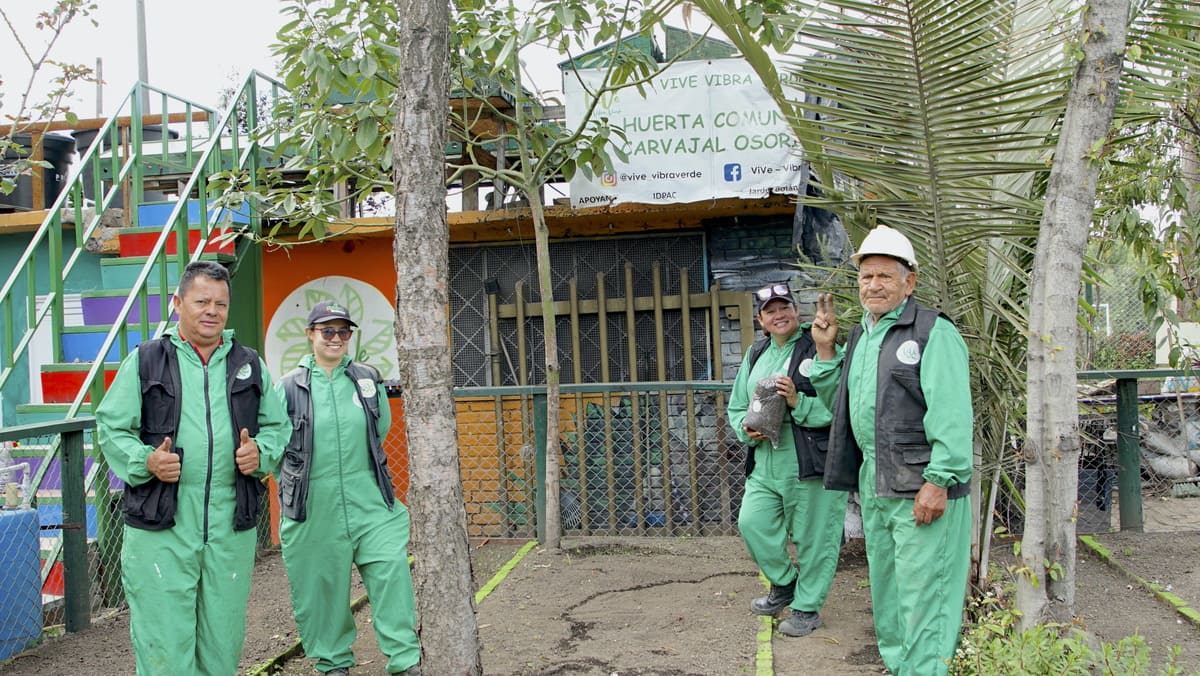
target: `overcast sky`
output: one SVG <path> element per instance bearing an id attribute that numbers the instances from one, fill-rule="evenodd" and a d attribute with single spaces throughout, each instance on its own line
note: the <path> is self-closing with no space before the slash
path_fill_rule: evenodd
<path id="1" fill-rule="evenodd" d="M 284 19 L 275 0 L 206 0 L 202 4 L 175 0 L 146 0 L 148 82 L 171 93 L 207 106 L 219 104 L 219 91 L 243 80 L 252 68 L 274 75 L 274 68 L 269 46 Z M 98 0 L 99 9 L 91 15 L 100 25 L 76 18 L 56 43 L 51 59 L 95 67 L 97 59 L 102 60 L 103 88 L 103 113 L 112 113 L 138 79 L 136 0 Z M 0 114 L 13 114 L 32 71 L 28 61 L 12 42 L 7 29 L 0 26 L 0 76 L 4 98 L 0 103 Z M 51 35 L 34 27 L 36 13 L 52 6 L 51 0 L 0 0 L 4 9 L 34 58 L 40 55 Z M 78 85 L 70 107 L 83 118 L 96 116 L 97 87 L 89 84 Z M 39 75 L 35 90 L 43 93 L 47 90 L 49 73 Z"/>
<path id="2" fill-rule="evenodd" d="M 148 83 L 175 95 L 208 106 L 220 105 L 219 92 L 242 83 L 252 69 L 275 76 L 274 62 L 269 48 L 285 19 L 276 0 L 206 0 L 202 2 L 182 2 L 178 0 L 144 0 L 147 27 Z M 95 0 L 99 7 L 91 16 L 99 25 L 76 18 L 56 44 L 50 58 L 95 68 L 97 59 L 102 60 L 103 109 L 97 112 L 97 87 L 89 84 L 77 85 L 69 105 L 81 117 L 95 117 L 113 113 L 138 79 L 136 0 Z M 11 40 L 8 29 L 0 24 L 0 116 L 15 114 L 19 99 L 29 80 L 31 70 L 28 60 Z M 0 0 L 2 6 L 34 58 L 41 54 L 50 34 L 33 28 L 36 14 L 53 6 L 52 0 Z M 559 90 L 562 84 L 555 65 L 562 57 L 535 49 L 522 53 L 532 76 L 542 89 Z M 46 93 L 51 73 L 39 73 L 34 92 Z M 682 26 L 679 16 L 671 23 Z"/>

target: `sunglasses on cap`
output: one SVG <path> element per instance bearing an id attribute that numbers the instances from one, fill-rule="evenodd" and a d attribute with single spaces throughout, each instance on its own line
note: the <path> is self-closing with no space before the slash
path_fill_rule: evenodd
<path id="1" fill-rule="evenodd" d="M 353 330 L 349 328 L 341 328 L 323 327 L 323 328 L 313 330 L 318 330 L 325 340 L 331 340 L 336 336 L 345 341 L 350 339 L 353 334 Z"/>
<path id="2" fill-rule="evenodd" d="M 790 297 L 791 293 L 790 287 L 785 283 L 777 283 L 761 288 L 754 292 L 755 297 L 761 302 L 777 297 Z"/>

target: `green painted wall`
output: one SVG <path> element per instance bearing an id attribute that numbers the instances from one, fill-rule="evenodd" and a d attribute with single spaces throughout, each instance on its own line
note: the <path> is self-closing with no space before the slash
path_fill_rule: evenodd
<path id="1" fill-rule="evenodd" d="M 0 410 L 0 420 L 6 425 L 14 424 L 16 405 L 28 403 L 29 382 L 27 361 L 21 360 L 16 370 L 3 389 L 3 406 Z M 103 288 L 99 262 L 102 256 L 84 252 L 77 261 L 65 286 L 66 293 L 76 293 Z M 0 235 L 0 268 L 6 282 L 32 240 L 32 233 Z M 43 240 L 38 247 L 34 255 L 37 294 L 43 294 L 49 292 L 51 273 L 47 244 Z M 22 275 L 15 289 L 18 301 L 14 309 L 14 324 L 18 328 L 25 326 L 27 299 L 25 293 L 27 286 L 26 276 Z M 64 244 L 64 262 L 73 252 L 75 247 Z M 74 231 L 66 231 L 63 237 L 74 238 Z M 0 334 L 0 342 L 5 339 Z M 7 350 L 8 345 L 0 346 Z"/>

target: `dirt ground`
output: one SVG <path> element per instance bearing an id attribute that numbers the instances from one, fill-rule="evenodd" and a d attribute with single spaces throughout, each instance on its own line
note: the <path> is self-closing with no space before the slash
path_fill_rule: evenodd
<path id="1" fill-rule="evenodd" d="M 485 674 L 705 675 L 710 674 L 881 674 L 883 669 L 873 642 L 866 563 L 860 540 L 846 545 L 832 593 L 822 613 L 825 625 L 808 638 L 795 639 L 764 631 L 766 621 L 749 613 L 748 602 L 765 589 L 739 538 L 565 539 L 560 553 L 534 546 L 477 607 Z M 1155 665 L 1161 665 L 1170 646 L 1179 645 L 1182 674 L 1200 674 L 1200 630 L 1128 577 L 1080 546 L 1076 604 L 1080 624 L 1108 641 L 1138 632 L 1149 640 Z M 1095 537 L 1121 565 L 1144 579 L 1161 585 L 1200 610 L 1200 498 L 1146 504 L 1148 532 L 1168 527 L 1170 532 L 1112 533 Z M 2 675 L 133 674 L 126 614 L 95 620 L 89 631 L 52 639 L 0 667 Z M 297 645 L 282 559 L 277 552 L 264 552 L 256 566 L 241 673 L 247 673 Z M 483 542 L 472 545 L 472 565 L 477 590 L 522 548 L 520 543 Z M 384 664 L 370 629 L 370 608 L 365 605 L 358 613 L 360 632 L 355 647 L 359 674 L 382 674 Z M 310 662 L 298 650 L 278 674 L 313 674 Z M 363 594 L 356 582 L 353 599 Z"/>

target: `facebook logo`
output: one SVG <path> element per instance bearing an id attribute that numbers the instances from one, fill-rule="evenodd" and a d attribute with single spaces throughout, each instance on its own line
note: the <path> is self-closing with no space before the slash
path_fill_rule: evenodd
<path id="1" fill-rule="evenodd" d="M 736 182 L 741 180 L 742 176 L 742 169 L 740 163 L 728 163 L 724 165 L 724 180 L 727 182 Z"/>

